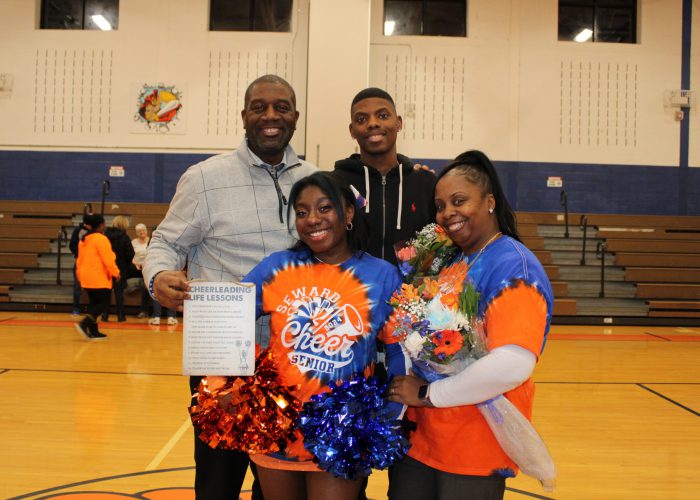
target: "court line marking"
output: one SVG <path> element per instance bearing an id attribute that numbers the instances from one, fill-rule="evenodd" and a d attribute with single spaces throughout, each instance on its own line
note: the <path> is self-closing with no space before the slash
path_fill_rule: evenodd
<path id="1" fill-rule="evenodd" d="M 186 431 L 191 427 L 191 421 L 188 417 L 181 426 L 147 466 L 145 470 L 148 471 L 155 470 L 159 466 L 162 461 L 170 452 L 175 445 L 181 438 Z"/>
<path id="2" fill-rule="evenodd" d="M 642 384 L 635 384 L 642 388 L 669 402 L 687 411 L 696 416 L 700 416 L 700 412 L 698 412 L 670 398 L 650 388 L 649 388 Z"/>
<path id="3" fill-rule="evenodd" d="M 530 492 L 514 488 L 508 487 L 504 488 L 508 491 L 516 493 L 530 497 L 539 499 L 544 500 L 556 500 L 552 497 L 545 496 Z"/>
<path id="4" fill-rule="evenodd" d="M 62 490 L 79 486 L 91 484 L 99 482 L 126 478 L 159 473 L 164 473 L 188 470 L 194 469 L 194 466 L 186 466 L 159 470 L 155 471 L 146 471 L 129 473 L 90 479 L 49 488 L 9 498 L 6 500 L 19 500 L 43 494 Z"/>
<path id="5" fill-rule="evenodd" d="M 130 372 L 126 371 L 122 372 L 116 371 L 83 370 L 53 369 L 23 368 L 16 368 L 11 367 L 5 369 L 8 370 L 30 372 L 39 372 L 62 373 L 91 374 L 135 375 L 156 376 L 183 377 L 182 373 L 162 373 L 140 372 Z"/>
<path id="6" fill-rule="evenodd" d="M 111 321 L 107 322 L 99 321 L 100 327 L 106 330 L 141 331 L 167 331 L 160 328 L 165 328 L 169 332 L 173 332 L 182 331 L 182 324 L 174 325 L 150 325 L 144 322 L 117 322 Z M 75 320 L 56 320 L 16 319 L 16 316 L 2 321 L 6 323 L 2 326 L 19 326 L 54 327 L 71 327 L 79 321 Z"/>
<path id="7" fill-rule="evenodd" d="M 660 335 L 654 334 L 653 333 L 646 331 L 648 332 L 644 332 L 645 334 L 667 341 L 671 342 L 673 340 L 671 339 Z"/>
<path id="8" fill-rule="evenodd" d="M 615 382 L 597 381 L 541 381 L 535 379 L 535 384 L 565 384 L 588 385 L 637 385 L 641 384 L 656 385 L 700 385 L 700 382 L 665 382 L 661 381 L 649 382 L 642 382 L 620 381 Z"/>

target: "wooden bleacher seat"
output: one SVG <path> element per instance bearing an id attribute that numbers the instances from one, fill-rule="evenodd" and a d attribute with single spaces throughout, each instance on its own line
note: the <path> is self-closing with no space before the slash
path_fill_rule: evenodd
<path id="1" fill-rule="evenodd" d="M 58 216 L 49 218 L 45 216 L 23 216 L 20 214 L 1 214 L 3 215 L 0 219 L 0 225 L 5 226 L 45 225 L 46 226 L 72 225 L 72 216 Z"/>
<path id="2" fill-rule="evenodd" d="M 550 282 L 558 279 L 559 271 L 559 270 L 558 266 L 550 265 L 543 265 L 543 267 L 550 281 Z"/>
<path id="3" fill-rule="evenodd" d="M 609 214 L 589 214 L 587 217 L 589 226 L 613 228 L 623 227 L 644 228 L 683 229 L 697 230 L 700 226 L 700 216 L 651 215 L 631 215 Z"/>
<path id="4" fill-rule="evenodd" d="M 696 318 L 700 318 L 700 301 L 677 301 L 655 300 L 647 301 L 649 307 L 649 317 L 675 317 Z"/>
<path id="5" fill-rule="evenodd" d="M 16 253 L 20 252 L 27 253 L 47 253 L 51 251 L 51 246 L 49 240 L 45 239 L 20 239 L 2 238 L 0 241 L 0 253 L 11 252 L 9 253 L 15 252 Z"/>
<path id="6" fill-rule="evenodd" d="M 606 239 L 608 251 L 618 253 L 618 252 L 653 253 L 696 253 L 700 254 L 700 241 L 678 240 L 657 240 L 647 239 L 649 240 L 640 239 L 636 240 L 632 239 Z"/>
<path id="7" fill-rule="evenodd" d="M 521 236 L 522 243 L 531 251 L 540 250 L 544 250 L 544 238 L 539 236 Z"/>
<path id="8" fill-rule="evenodd" d="M 538 236 L 538 224 L 526 223 L 528 224 L 522 223 L 524 224 L 517 224 L 517 229 L 519 234 L 521 238 L 526 237 Z"/>
<path id="9" fill-rule="evenodd" d="M 9 293 L 12 287 L 7 285 L 0 285 L 0 302 L 9 302 Z"/>
<path id="10" fill-rule="evenodd" d="M 24 283 L 24 279 L 25 269 L 18 269 L 0 268 L 0 284 L 7 285 L 20 285 Z"/>
<path id="11" fill-rule="evenodd" d="M 551 253 L 550 251 L 542 250 L 534 250 L 533 253 L 535 255 L 542 265 L 551 265 L 552 263 Z"/>
<path id="12" fill-rule="evenodd" d="M 625 228 L 625 230 L 599 230 L 596 236 L 600 239 L 642 239 L 663 240 L 667 241 L 672 240 L 693 240 L 700 241 L 700 228 L 698 231 L 682 230 L 668 230 L 660 228 Z"/>
<path id="13" fill-rule="evenodd" d="M 563 298 L 567 297 L 568 293 L 568 283 L 561 281 L 550 281 L 555 299 L 556 298 Z"/>
<path id="14" fill-rule="evenodd" d="M 29 269 L 38 268 L 38 255 L 29 253 L 10 253 L 2 252 L 0 255 L 0 268 L 20 268 Z"/>
<path id="15" fill-rule="evenodd" d="M 575 299 L 554 299 L 553 315 L 558 316 L 575 316 L 577 312 L 577 305 Z"/>
<path id="16" fill-rule="evenodd" d="M 700 284 L 657 283 L 638 283 L 636 296 L 639 298 L 650 299 L 691 299 L 700 300 Z"/>
<path id="17" fill-rule="evenodd" d="M 614 263 L 619 266 L 626 267 L 667 267 L 690 268 L 696 268 L 700 267 L 700 254 L 680 254 L 650 253 L 646 252 L 634 253 L 619 252 L 615 254 Z"/>
<path id="18" fill-rule="evenodd" d="M 591 214 L 569 213 L 568 219 L 569 227 L 578 227 L 582 215 L 586 216 L 589 227 L 608 228 L 654 228 L 668 230 L 685 230 L 698 231 L 700 227 L 700 216 L 651 215 Z M 563 226 L 565 221 L 563 213 L 551 212 L 517 212 L 516 217 L 518 225 L 525 224 L 559 225 Z"/>
<path id="19" fill-rule="evenodd" d="M 700 268 L 685 268 L 645 267 L 627 267 L 625 271 L 625 280 L 633 282 L 649 282 L 672 283 L 700 283 Z"/>
<path id="20" fill-rule="evenodd" d="M 0 238 L 13 239 L 27 238 L 30 239 L 36 239 L 40 238 L 45 239 L 53 239 L 57 238 L 60 226 L 39 226 L 27 225 L 25 226 L 0 226 Z"/>

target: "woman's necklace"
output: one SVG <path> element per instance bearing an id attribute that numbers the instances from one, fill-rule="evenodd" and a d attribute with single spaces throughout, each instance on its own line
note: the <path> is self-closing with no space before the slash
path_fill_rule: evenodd
<path id="1" fill-rule="evenodd" d="M 313 258 L 319 262 L 328 265 L 334 266 L 338 266 L 349 260 L 352 256 L 352 255 L 340 262 L 335 264 L 330 263 L 323 260 L 315 254 L 313 254 Z"/>
<path id="2" fill-rule="evenodd" d="M 499 231 L 492 236 L 482 247 L 476 255 L 471 261 L 472 262 L 468 262 L 468 269 L 472 267 L 485 250 L 489 244 L 490 244 L 503 234 Z"/>

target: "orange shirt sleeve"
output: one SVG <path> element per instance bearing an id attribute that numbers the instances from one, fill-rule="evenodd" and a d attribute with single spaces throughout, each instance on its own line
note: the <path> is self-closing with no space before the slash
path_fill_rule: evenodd
<path id="1" fill-rule="evenodd" d="M 543 345 L 547 319 L 547 305 L 544 296 L 534 287 L 530 286 L 523 282 L 519 282 L 516 286 L 505 288 L 500 295 L 493 299 L 486 310 L 485 321 L 488 349 L 491 350 L 504 345 L 513 344 L 520 346 L 532 352 L 539 358 Z"/>

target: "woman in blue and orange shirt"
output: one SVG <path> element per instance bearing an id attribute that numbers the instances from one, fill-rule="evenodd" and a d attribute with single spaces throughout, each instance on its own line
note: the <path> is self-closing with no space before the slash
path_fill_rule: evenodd
<path id="1" fill-rule="evenodd" d="M 484 153 L 469 150 L 458 157 L 439 174 L 435 189 L 436 221 L 463 251 L 462 258 L 467 264 L 467 275 L 479 294 L 479 315 L 483 319 L 488 353 L 459 373 L 429 384 L 416 376 L 396 377 L 389 388 L 390 400 L 408 405 L 407 418 L 417 423 L 417 429 L 411 436 L 412 445 L 407 457 L 390 471 L 390 499 L 494 499 L 503 497 L 506 477 L 515 476 L 517 467 L 501 448 L 476 405 L 502 393 L 530 420 L 535 387 L 530 376 L 543 349 L 551 320 L 553 297 L 550 283 L 542 266 L 534 255 L 521 243 L 517 233 L 514 215 L 506 199 L 494 166 Z"/>
<path id="2" fill-rule="evenodd" d="M 374 366 L 377 338 L 386 342 L 387 368 L 390 374 L 405 374 L 409 361 L 391 331 L 391 323 L 384 324 L 393 311 L 388 301 L 401 282 L 397 267 L 360 250 L 361 242 L 366 240 L 360 233 L 362 221 L 355 218 L 355 200 L 352 192 L 327 173 L 318 172 L 300 180 L 291 188 L 289 204 L 296 217 L 295 225 L 300 241 L 296 248 L 271 254 L 257 265 L 242 281 L 256 283 L 257 315 L 270 314 L 270 348 L 283 386 L 297 386 L 293 394 L 304 403 L 314 395 L 329 392 L 339 380 L 348 380 L 355 374 L 371 375 Z M 320 470 L 305 447 L 300 433 L 282 452 L 269 455 L 254 455 L 250 458 L 257 466 L 258 474 L 266 500 L 319 499 L 356 500 L 363 480 L 346 480 Z M 392 402 L 397 417 L 404 408 Z"/>

